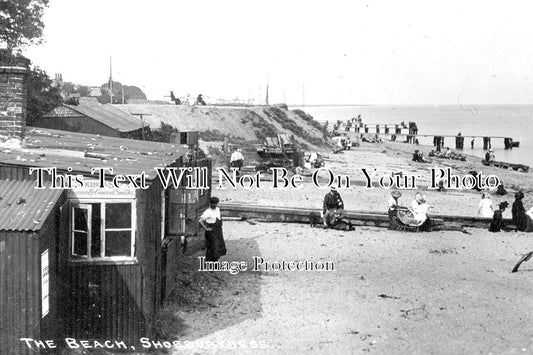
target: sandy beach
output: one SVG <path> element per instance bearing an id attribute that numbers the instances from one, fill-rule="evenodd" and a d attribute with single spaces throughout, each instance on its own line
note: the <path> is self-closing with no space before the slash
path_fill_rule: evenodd
<path id="1" fill-rule="evenodd" d="M 485 229 L 468 228 L 469 234 L 447 231 L 424 233 L 395 232 L 384 228 L 360 227 L 348 232 L 312 228 L 308 225 L 231 220 L 225 222 L 224 229 L 229 253 L 221 259 L 228 261 L 245 261 L 250 267 L 255 256 L 271 261 L 333 261 L 336 271 L 254 271 L 250 268 L 235 275 L 225 272 L 198 272 L 198 258 L 204 251 L 192 248 L 182 262 L 188 271 L 178 276 L 176 296 L 166 310 L 162 324 L 168 337 L 177 341 L 170 350 L 174 353 L 335 353 L 422 354 L 533 353 L 533 339 L 529 329 L 533 299 L 529 295 L 533 265 L 524 264 L 518 273 L 509 273 L 517 260 L 533 247 L 529 233 L 511 232 L 490 233 Z M 330 154 L 325 166 L 341 174 L 353 174 L 362 167 L 375 167 L 380 174 L 400 171 L 427 176 L 428 165 L 451 167 L 456 174 L 466 174 L 470 169 L 496 175 L 504 182 L 509 193 L 503 197 L 491 196 L 495 203 L 505 200 L 512 203 L 515 189 L 526 192 L 525 207 L 530 205 L 531 176 L 526 173 L 483 167 L 477 158 L 468 157 L 466 162 L 434 159 L 432 164 L 423 164 L 410 161 L 414 146 L 400 143 L 363 144 L 363 146 L 337 155 Z M 302 189 L 214 189 L 213 193 L 224 202 L 282 206 L 320 207 L 325 192 L 308 182 Z M 472 190 L 424 191 L 438 214 L 476 216 L 481 193 Z M 358 186 L 340 191 L 348 210 L 385 211 L 390 190 Z M 403 190 L 402 202 L 409 205 L 414 196 L 415 190 Z M 430 147 L 419 147 L 427 156 Z"/>

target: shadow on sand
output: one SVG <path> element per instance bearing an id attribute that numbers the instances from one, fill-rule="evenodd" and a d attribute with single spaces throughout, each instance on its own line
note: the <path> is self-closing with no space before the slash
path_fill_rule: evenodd
<path id="1" fill-rule="evenodd" d="M 198 271 L 200 263 L 198 258 L 205 255 L 205 250 L 202 250 L 203 238 L 196 238 L 189 245 L 186 255 L 180 258 L 175 288 L 166 300 L 158 319 L 157 326 L 159 340 L 193 341 L 199 338 L 242 322 L 249 319 L 256 319 L 261 317 L 262 311 L 260 296 L 260 280 L 261 272 L 255 272 L 251 270 L 254 256 L 260 256 L 259 248 L 255 238 L 243 238 L 235 240 L 226 240 L 227 255 L 223 256 L 219 261 L 245 261 L 248 266 L 247 270 L 233 275 L 226 271 Z"/>

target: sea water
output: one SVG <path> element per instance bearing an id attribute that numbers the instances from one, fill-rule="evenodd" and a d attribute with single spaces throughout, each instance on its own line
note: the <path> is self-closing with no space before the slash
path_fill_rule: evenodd
<path id="1" fill-rule="evenodd" d="M 533 167 L 533 105 L 447 105 L 425 106 L 381 106 L 348 105 L 344 106 L 318 106 L 290 107 L 290 109 L 298 108 L 313 116 L 314 120 L 335 122 L 338 120 L 345 121 L 360 115 L 364 123 L 373 124 L 398 124 L 411 121 L 416 122 L 419 135 L 455 135 L 460 132 L 465 137 L 463 153 L 484 157 L 483 142 L 482 136 L 489 136 L 510 137 L 520 142 L 520 146 L 511 150 L 504 150 L 503 138 L 492 138 L 491 143 L 495 153 L 496 160 L 500 161 L 523 164 Z M 444 146 L 455 150 L 455 138 L 446 136 Z M 432 145 L 433 137 L 419 137 L 420 144 Z M 476 136 L 473 149 L 471 149 L 471 140 L 471 136 Z"/>

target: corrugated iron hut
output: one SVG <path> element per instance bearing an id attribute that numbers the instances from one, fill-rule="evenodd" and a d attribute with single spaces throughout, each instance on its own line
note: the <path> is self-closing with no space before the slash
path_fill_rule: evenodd
<path id="1" fill-rule="evenodd" d="M 1 321 L 0 353 L 21 353 L 29 350 L 23 341 L 17 349 L 13 341 L 20 338 L 32 338 L 38 341 L 53 340 L 60 346 L 67 338 L 122 342 L 129 347 L 137 346 L 140 337 L 155 335 L 154 322 L 164 296 L 165 287 L 172 286 L 167 270 L 175 270 L 177 236 L 196 233 L 198 214 L 209 205 L 210 190 L 194 187 L 211 186 L 210 161 L 186 154 L 184 146 L 36 128 L 25 130 L 24 64 L 15 63 L 10 66 L 0 65 L 0 74 L 8 79 L 0 81 L 9 99 L 0 103 L 0 159 L 0 207 L 8 206 L 9 215 L 0 210 L 0 307 Z M 160 179 L 156 169 L 183 168 L 205 167 L 205 175 L 193 169 L 185 171 L 182 181 L 176 188 L 166 186 L 168 181 Z M 165 254 L 165 250 L 174 250 L 173 254 Z M 192 189 L 186 189 L 186 182 L 190 183 Z"/>
<path id="2" fill-rule="evenodd" d="M 112 339 L 134 345 L 142 336 L 154 336 L 154 321 L 165 294 L 171 290 L 173 275 L 165 272 L 174 269 L 178 248 L 171 246 L 181 240 L 175 236 L 197 234 L 197 217 L 208 205 L 210 191 L 206 189 L 186 189 L 184 181 L 210 186 L 210 161 L 206 159 L 185 162 L 183 149 L 171 144 L 141 141 L 57 131 L 28 130 L 24 149 L 0 150 L 0 179 L 8 179 L 24 185 L 30 194 L 45 193 L 57 195 L 64 191 L 64 200 L 51 207 L 55 212 L 49 230 L 54 232 L 41 237 L 50 243 L 49 268 L 54 269 L 57 281 L 49 292 L 61 306 L 59 310 L 50 305 L 50 318 L 58 317 L 52 322 L 61 328 L 51 331 L 61 338 L 70 337 L 78 339 Z M 198 170 L 186 173 L 177 189 L 164 187 L 156 168 L 205 167 L 205 174 Z M 24 261 L 27 268 L 40 270 L 34 263 L 43 251 L 34 247 L 30 258 L 19 255 L 26 248 L 20 245 L 2 256 Z M 164 254 L 163 245 L 174 252 L 170 255 Z M 31 196 L 31 200 L 44 204 L 40 197 Z M 45 181 L 39 190 L 39 173 Z M 15 279 L 10 270 L 6 269 L 10 281 Z M 21 332 L 10 336 L 32 337 Z M 21 286 L 7 282 L 7 289 Z M 38 289 L 26 291 L 39 294 Z M 99 168 L 92 175 L 91 168 Z M 27 284 L 31 288 L 39 286 Z"/>
<path id="3" fill-rule="evenodd" d="M 0 180 L 0 340 L 0 354 L 15 354 L 34 353 L 19 339 L 24 337 L 35 339 L 52 339 L 56 338 L 55 325 L 57 318 L 57 294 L 49 291 L 57 289 L 57 268 L 50 268 L 50 260 L 57 260 L 57 250 L 55 243 L 55 237 L 58 232 L 59 205 L 65 201 L 65 194 L 63 189 L 49 189 L 50 183 L 46 184 L 46 189 L 34 190 L 34 183 L 30 181 Z"/>

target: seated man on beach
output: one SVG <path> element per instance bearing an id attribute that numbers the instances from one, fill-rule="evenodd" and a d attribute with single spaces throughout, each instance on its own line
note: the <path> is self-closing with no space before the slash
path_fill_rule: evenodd
<path id="1" fill-rule="evenodd" d="M 340 217 L 344 208 L 344 204 L 340 195 L 334 186 L 331 186 L 330 191 L 325 195 L 323 205 L 323 224 L 324 228 L 328 228 L 334 224 L 336 219 Z"/>

